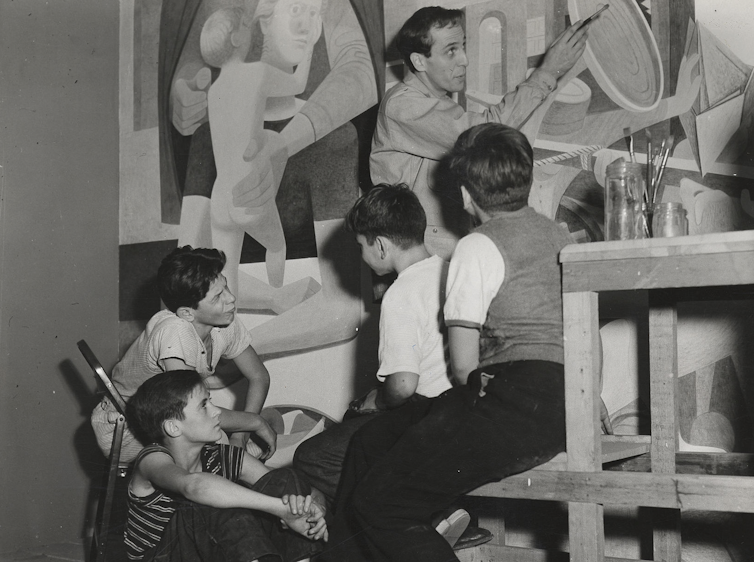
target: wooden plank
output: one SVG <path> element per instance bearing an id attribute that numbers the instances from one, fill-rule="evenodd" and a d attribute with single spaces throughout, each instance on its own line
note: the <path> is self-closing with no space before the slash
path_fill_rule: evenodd
<path id="1" fill-rule="evenodd" d="M 460 562 L 498 562 L 505 561 L 528 562 L 566 562 L 568 559 L 568 553 L 556 551 L 522 547 L 489 545 L 489 543 L 472 549 L 466 549 L 455 553 Z M 643 562 L 640 560 L 611 557 L 604 557 L 605 562 Z"/>
<path id="2" fill-rule="evenodd" d="M 696 452 L 677 452 L 676 457 L 676 474 L 695 474 L 741 476 L 754 476 L 754 454 L 746 453 L 718 453 Z M 624 459 L 603 466 L 603 470 L 631 472 L 651 472 L 651 453 Z"/>
<path id="3" fill-rule="evenodd" d="M 663 257 L 671 255 L 692 255 L 735 252 L 749 252 L 754 251 L 754 231 L 736 231 L 732 232 L 715 233 L 667 238 L 657 238 L 638 240 L 627 240 L 568 245 L 561 251 L 560 258 L 561 263 L 589 261 L 596 261 L 652 257 Z"/>
<path id="4" fill-rule="evenodd" d="M 624 506 L 640 506 L 679 509 L 754 513 L 754 478 L 730 476 L 691 475 L 620 472 L 584 472 L 531 470 L 479 488 L 468 494 L 492 497 L 577 502 Z"/>
<path id="5" fill-rule="evenodd" d="M 568 452 L 568 470 L 599 470 L 601 466 L 601 442 L 599 428 L 599 396 L 598 377 L 599 359 L 596 352 L 599 348 L 598 302 L 596 292 L 563 294 L 564 336 L 564 353 L 566 378 L 565 383 L 566 427 L 566 448 Z"/>
<path id="6" fill-rule="evenodd" d="M 610 463 L 629 458 L 643 455 L 649 452 L 651 438 L 648 436 L 615 436 L 601 435 L 601 451 L 600 460 L 601 464 Z M 563 471 L 568 470 L 568 454 L 564 452 L 559 454 L 548 462 L 538 466 L 533 470 L 548 470 Z"/>
<path id="7" fill-rule="evenodd" d="M 748 253 L 710 254 L 706 255 L 653 257 L 630 259 L 617 259 L 599 262 L 563 263 L 563 292 L 638 290 L 708 286 L 741 285 L 754 283 L 754 251 Z"/>
<path id="8" fill-rule="evenodd" d="M 602 505 L 593 503 L 584 503 L 568 502 L 569 553 L 571 562 L 602 562 L 604 558 L 605 539 L 604 534 L 604 509 Z"/>
<path id="9" fill-rule="evenodd" d="M 599 351 L 598 298 L 595 292 L 563 294 L 565 370 L 566 437 L 567 469 L 591 472 L 601 469 L 601 442 L 599 428 Z M 569 549 L 571 561 L 598 562 L 604 558 L 604 532 L 603 509 L 601 505 L 582 505 L 570 503 L 568 508 L 569 514 Z"/>
<path id="10" fill-rule="evenodd" d="M 678 447 L 678 408 L 677 403 L 678 383 L 677 332 L 677 311 L 665 292 L 657 291 L 649 294 L 650 394 L 651 428 L 652 437 L 651 450 L 652 459 L 651 464 L 653 473 L 672 474 L 676 473 L 675 458 Z M 679 510 L 660 510 L 652 513 L 654 560 L 666 562 L 681 562 L 681 519 Z"/>

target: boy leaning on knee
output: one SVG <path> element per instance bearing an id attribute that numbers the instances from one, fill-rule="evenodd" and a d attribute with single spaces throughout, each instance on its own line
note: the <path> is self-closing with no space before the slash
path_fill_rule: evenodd
<path id="1" fill-rule="evenodd" d="M 213 405 L 200 375 L 194 371 L 170 371 L 154 376 L 143 383 L 127 403 L 127 416 L 142 443 L 150 443 L 137 456 L 128 489 L 129 510 L 125 533 L 126 548 L 130 560 L 191 561 L 223 559 L 245 561 L 276 554 L 284 562 L 305 560 L 320 549 L 317 540 L 328 539 L 321 496 L 293 469 L 270 469 L 239 447 L 216 443 L 221 436 L 220 409 Z"/>

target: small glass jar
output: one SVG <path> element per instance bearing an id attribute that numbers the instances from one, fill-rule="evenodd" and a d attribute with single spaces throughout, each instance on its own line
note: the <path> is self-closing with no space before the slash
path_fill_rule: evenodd
<path id="1" fill-rule="evenodd" d="M 615 240 L 623 240 L 645 238 L 648 230 L 645 226 L 644 213 L 642 208 L 643 190 L 643 175 L 641 165 L 620 159 L 610 164 L 606 171 L 604 211 L 604 236 L 606 241 Z"/>
<path id="2" fill-rule="evenodd" d="M 688 222 L 685 210 L 680 202 L 662 202 L 654 205 L 652 221 L 652 237 L 671 237 L 688 235 Z"/>

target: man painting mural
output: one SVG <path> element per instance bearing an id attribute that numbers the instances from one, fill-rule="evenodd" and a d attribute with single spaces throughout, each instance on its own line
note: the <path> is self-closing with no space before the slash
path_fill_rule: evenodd
<path id="1" fill-rule="evenodd" d="M 265 332 L 260 341 L 260 353 L 287 351 L 331 343 L 354 336 L 360 309 L 335 310 L 347 301 L 334 267 L 321 257 L 326 229 L 317 229 L 312 243 L 313 223 L 342 217 L 356 198 L 359 182 L 358 158 L 360 147 L 367 147 L 371 133 L 367 111 L 376 104 L 384 82 L 384 40 L 382 28 L 382 1 L 376 0 L 284 0 L 261 2 L 254 0 L 165 0 L 161 11 L 159 73 L 160 160 L 163 222 L 180 222 L 180 244 L 208 245 L 210 195 L 216 175 L 207 116 L 207 92 L 212 74 L 200 58 L 199 33 L 208 16 L 221 7 L 242 6 L 250 13 L 255 13 L 258 4 L 274 4 L 269 24 L 262 27 L 263 45 L 252 44 L 246 61 L 259 60 L 262 51 L 275 50 L 282 56 L 296 46 L 297 37 L 309 35 L 310 26 L 321 17 L 323 33 L 313 50 L 311 69 L 305 91 L 300 97 L 277 104 L 275 97 L 266 105 L 265 128 L 278 132 L 280 143 L 268 143 L 250 158 L 251 174 L 233 190 L 234 204 L 253 213 L 259 202 L 258 188 L 281 160 L 284 170 L 277 199 L 287 236 L 295 233 L 304 253 L 316 246 L 323 288 L 304 302 L 282 307 L 288 311 L 265 323 Z M 239 307 L 248 308 L 249 299 L 265 284 L 248 276 L 239 279 Z M 337 325 L 311 330 L 314 321 L 338 317 Z M 358 263 L 357 253 L 342 252 L 338 257 L 350 264 Z"/>
<path id="2" fill-rule="evenodd" d="M 408 69 L 405 78 L 390 90 L 381 103 L 371 151 L 370 172 L 374 183 L 405 183 L 415 191 L 426 210 L 428 222 L 426 240 L 432 250 L 448 259 L 458 237 L 466 232 L 452 232 L 453 224 L 444 213 L 435 176 L 439 160 L 449 151 L 460 134 L 474 125 L 487 122 L 499 122 L 520 129 L 556 88 L 557 83 L 580 58 L 585 48 L 588 26 L 579 29 L 580 21 L 566 29 L 547 50 L 539 67 L 512 92 L 505 95 L 501 102 L 482 113 L 466 111 L 449 96 L 465 90 L 468 61 L 462 11 L 433 6 L 419 9 L 405 22 L 397 36 L 397 47 Z"/>

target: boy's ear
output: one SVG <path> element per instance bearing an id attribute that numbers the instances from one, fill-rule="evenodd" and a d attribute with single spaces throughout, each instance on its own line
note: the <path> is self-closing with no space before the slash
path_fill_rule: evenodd
<path id="1" fill-rule="evenodd" d="M 470 194 L 465 186 L 461 184 L 460 189 L 462 197 L 463 207 L 467 212 L 471 212 L 473 208 L 473 200 Z"/>
<path id="2" fill-rule="evenodd" d="M 377 236 L 375 239 L 375 243 L 380 253 L 381 260 L 386 257 L 388 249 L 387 239 L 381 236 Z"/>
<path id="3" fill-rule="evenodd" d="M 194 321 L 194 309 L 186 306 L 181 306 L 176 311 L 176 315 L 180 318 L 190 322 Z"/>
<path id="4" fill-rule="evenodd" d="M 179 436 L 181 432 L 179 425 L 175 419 L 169 419 L 164 421 L 162 425 L 163 431 L 165 435 L 171 438 L 175 438 Z"/>

